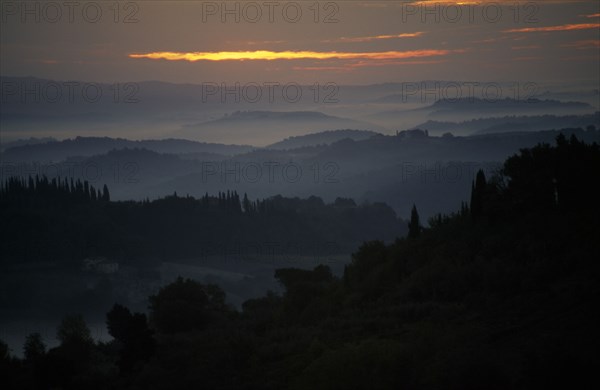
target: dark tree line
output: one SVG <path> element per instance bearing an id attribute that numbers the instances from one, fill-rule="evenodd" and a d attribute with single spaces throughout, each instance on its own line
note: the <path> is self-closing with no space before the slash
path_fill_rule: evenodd
<path id="1" fill-rule="evenodd" d="M 153 266 L 157 261 L 181 258 L 196 258 L 224 255 L 218 251 L 234 252 L 239 246 L 273 243 L 282 247 L 296 247 L 294 255 L 329 255 L 352 252 L 362 240 L 376 239 L 391 240 L 405 232 L 405 226 L 390 207 L 381 203 L 356 205 L 353 200 L 338 198 L 333 204 L 326 204 L 318 197 L 304 199 L 275 196 L 270 198 L 250 200 L 245 193 L 242 200 L 236 191 L 226 191 L 213 195 L 206 194 L 199 198 L 174 194 L 161 199 L 138 201 L 111 201 L 106 185 L 101 193 L 87 182 L 43 178 L 8 178 L 0 189 L 0 216 L 4 222 L 0 225 L 0 232 L 7 242 L 4 252 L 4 263 L 19 263 L 33 261 L 50 261 L 78 267 L 85 257 L 102 256 L 122 262 Z"/>
<path id="2" fill-rule="evenodd" d="M 5 202 L 16 203 L 22 206 L 29 206 L 36 203 L 41 204 L 49 204 L 54 205 L 58 203 L 65 204 L 70 204 L 100 201 L 106 202 L 110 201 L 110 195 L 107 185 L 103 186 L 102 190 L 96 188 L 87 181 L 76 180 L 67 178 L 62 179 L 59 177 L 50 179 L 45 176 L 39 177 L 37 174 L 34 178 L 30 176 L 26 179 L 21 177 L 10 177 L 4 181 L 0 181 L 0 198 Z"/>
<path id="3" fill-rule="evenodd" d="M 519 154 L 507 159 L 500 174 L 488 180 L 482 171 L 478 172 L 472 187 L 470 212 L 474 220 L 486 219 L 490 220 L 512 218 L 516 216 L 555 215 L 575 214 L 581 216 L 594 214 L 599 209 L 600 187 L 595 184 L 599 178 L 597 169 L 600 165 L 600 148 L 598 144 L 586 144 L 578 140 L 573 134 L 568 141 L 561 133 L 556 140 L 556 146 L 541 144 L 533 148 L 521 150 Z"/>
<path id="4" fill-rule="evenodd" d="M 257 389 L 513 389 L 586 388 L 597 379 L 600 318 L 597 314 L 600 292 L 598 288 L 600 241 L 598 190 L 585 185 L 600 176 L 600 147 L 559 139 L 556 146 L 538 145 L 508 159 L 500 176 L 487 178 L 482 174 L 476 176 L 470 208 L 464 203 L 456 214 L 432 217 L 429 228 L 421 226 L 415 206 L 411 225 L 414 233 L 389 245 L 377 240 L 366 242 L 354 253 L 341 278 L 335 277 L 327 266 L 320 265 L 311 270 L 290 268 L 277 270 L 274 275 L 284 288 L 281 295 L 273 293 L 244 302 L 241 313 L 227 305 L 224 292 L 217 286 L 179 278 L 149 298 L 148 316 L 115 305 L 106 318 L 114 342 L 94 343 L 80 318 L 68 317 L 58 329 L 61 346 L 46 351 L 40 336 L 31 335 L 25 343 L 25 359 L 14 358 L 0 342 L 0 384 L 23 388 L 161 389 L 184 388 Z"/>

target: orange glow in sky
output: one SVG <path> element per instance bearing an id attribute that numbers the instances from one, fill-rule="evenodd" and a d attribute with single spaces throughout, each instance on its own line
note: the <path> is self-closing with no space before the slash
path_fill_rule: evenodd
<path id="1" fill-rule="evenodd" d="M 600 28 L 600 23 L 587 23 L 583 24 L 568 24 L 556 26 L 542 27 L 524 28 L 505 30 L 505 32 L 542 32 L 565 31 L 582 30 Z"/>
<path id="2" fill-rule="evenodd" d="M 328 52 L 302 51 L 280 51 L 278 52 L 263 50 L 257 51 L 195 52 L 163 52 L 137 53 L 129 54 L 130 58 L 164 59 L 174 61 L 218 61 L 241 60 L 281 60 L 314 59 L 320 60 L 333 59 L 397 59 L 441 56 L 449 54 L 451 50 L 426 50 L 404 51 L 368 52 L 338 52 L 334 51 Z"/>
<path id="3" fill-rule="evenodd" d="M 395 39 L 402 38 L 411 38 L 423 36 L 424 32 L 416 32 L 414 33 L 404 33 L 392 35 L 379 35 L 375 36 L 355 37 L 343 37 L 336 40 L 329 40 L 323 42 L 367 42 L 375 40 Z"/>

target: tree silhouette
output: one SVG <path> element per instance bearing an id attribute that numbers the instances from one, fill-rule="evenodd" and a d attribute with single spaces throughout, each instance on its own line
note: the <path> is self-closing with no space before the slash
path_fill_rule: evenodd
<path id="1" fill-rule="evenodd" d="M 0 364 L 4 363 L 9 360 L 10 360 L 10 350 L 8 346 L 4 341 L 0 340 Z"/>
<path id="2" fill-rule="evenodd" d="M 252 207 L 252 203 L 249 200 L 246 193 L 244 193 L 242 204 L 243 206 L 243 210 L 245 213 L 249 213 L 253 211 Z"/>
<path id="3" fill-rule="evenodd" d="M 152 332 L 148 327 L 147 319 L 145 314 L 137 313 L 131 313 L 128 309 L 121 305 L 115 304 L 112 309 L 107 314 L 107 327 L 110 335 L 114 337 L 120 344 L 118 366 L 122 375 L 132 372 L 138 362 L 147 361 L 153 354 L 155 347 L 155 341 L 152 336 Z"/>
<path id="4" fill-rule="evenodd" d="M 410 221 L 408 225 L 409 230 L 408 233 L 408 238 L 413 239 L 414 239 L 420 236 L 421 230 L 420 220 L 416 206 L 414 203 L 411 212 L 411 217 Z"/>
<path id="5" fill-rule="evenodd" d="M 107 202 L 110 201 L 110 196 L 108 188 L 105 183 L 104 187 L 103 185 L 102 196 L 102 200 Z"/>
<path id="6" fill-rule="evenodd" d="M 81 315 L 73 315 L 71 316 L 66 316 L 62 321 L 57 331 L 57 339 L 63 344 L 92 344 L 93 340 L 89 329 L 85 321 Z"/>
<path id="7" fill-rule="evenodd" d="M 57 330 L 57 339 L 62 343 L 57 347 L 49 350 L 47 354 L 48 367 L 46 372 L 48 376 L 45 380 L 50 388 L 73 388 L 77 387 L 73 383 L 74 378 L 84 373 L 89 370 L 92 364 L 92 358 L 95 345 L 88 327 L 81 315 L 70 315 L 64 317 Z"/>
<path id="8" fill-rule="evenodd" d="M 46 365 L 46 347 L 42 340 L 40 333 L 33 333 L 27 336 L 23 347 L 24 355 L 24 360 L 25 366 L 28 371 L 28 375 L 31 376 L 36 388 L 42 389 L 46 384 L 45 382 L 47 378 Z"/>
<path id="9" fill-rule="evenodd" d="M 44 357 L 46 351 L 46 347 L 42 340 L 41 334 L 37 333 L 32 333 L 26 337 L 25 343 L 23 348 L 25 360 L 34 364 Z"/>
<path id="10" fill-rule="evenodd" d="M 207 327 L 216 312 L 226 311 L 225 294 L 217 285 L 204 285 L 193 280 L 179 277 L 176 281 L 160 289 L 158 293 L 150 297 L 150 318 L 154 327 L 161 333 L 172 333 L 203 329 Z"/>
<path id="11" fill-rule="evenodd" d="M 487 184 L 484 172 L 482 170 L 478 170 L 475 181 L 472 184 L 470 207 L 472 217 L 475 219 L 479 218 L 483 214 L 484 208 L 484 201 Z"/>

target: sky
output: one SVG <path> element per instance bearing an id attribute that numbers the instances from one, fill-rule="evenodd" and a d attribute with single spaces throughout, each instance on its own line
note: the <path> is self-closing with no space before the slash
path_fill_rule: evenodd
<path id="1" fill-rule="evenodd" d="M 367 84 L 421 80 L 467 80 L 569 82 L 599 83 L 600 47 L 600 1 L 545 1 L 541 2 L 489 1 L 472 2 L 342 1 L 329 2 L 301 1 L 294 2 L 276 1 L 205 2 L 197 1 L 81 1 L 76 5 L 60 1 L 1 1 L 0 76 L 32 76 L 57 80 L 112 82 L 155 80 L 180 83 L 229 82 L 251 82 Z"/>

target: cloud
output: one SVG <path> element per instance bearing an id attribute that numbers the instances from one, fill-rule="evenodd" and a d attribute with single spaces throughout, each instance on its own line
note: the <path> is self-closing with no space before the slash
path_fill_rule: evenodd
<path id="1" fill-rule="evenodd" d="M 320 60 L 333 59 L 374 59 L 378 60 L 416 58 L 448 55 L 453 52 L 461 52 L 456 50 L 442 50 L 424 49 L 426 50 L 402 51 L 370 52 L 338 52 L 334 51 L 326 52 L 304 51 L 282 51 L 278 52 L 263 50 L 255 51 L 211 52 L 163 52 L 137 53 L 129 54 L 129 58 L 134 58 L 161 59 L 173 61 L 187 61 L 192 62 L 201 61 L 264 60 L 287 60 L 310 59 Z"/>
<path id="2" fill-rule="evenodd" d="M 357 63 L 351 64 L 346 65 L 351 68 L 372 67 L 392 66 L 401 65 L 414 65 L 437 64 L 447 62 L 444 58 L 443 60 L 417 60 L 395 61 L 361 61 Z"/>
<path id="3" fill-rule="evenodd" d="M 573 42 L 560 45 L 562 47 L 574 48 L 579 49 L 589 49 L 591 48 L 596 49 L 600 48 L 600 40 L 581 40 L 579 41 Z"/>
<path id="4" fill-rule="evenodd" d="M 367 8 L 387 8 L 391 6 L 395 7 L 397 5 L 391 2 L 382 2 L 370 1 L 368 2 L 356 2 L 355 6 Z"/>
<path id="5" fill-rule="evenodd" d="M 285 40 L 267 40 L 263 41 L 248 41 L 244 43 L 247 45 L 253 45 L 251 46 L 258 45 L 278 44 L 279 44 L 288 42 Z"/>
<path id="6" fill-rule="evenodd" d="M 511 50 L 530 50 L 539 49 L 542 47 L 538 45 L 526 45 L 524 46 L 513 46 L 512 45 Z"/>
<path id="7" fill-rule="evenodd" d="M 567 31 L 582 30 L 589 29 L 593 29 L 600 28 L 600 23 L 585 23 L 583 24 L 568 24 L 556 26 L 538 27 L 527 28 L 523 28 L 504 30 L 503 32 L 511 33 L 520 32 L 544 32 Z"/>
<path id="8" fill-rule="evenodd" d="M 349 72 L 360 68 L 371 67 L 397 66 L 402 65 L 417 65 L 438 64 L 447 62 L 447 60 L 407 60 L 405 61 L 360 61 L 339 66 L 296 66 L 292 68 L 293 70 L 308 71 L 336 71 Z"/>
<path id="9" fill-rule="evenodd" d="M 543 58 L 538 56 L 524 56 L 526 57 L 521 57 L 513 58 L 512 61 L 534 61 L 543 60 Z"/>
<path id="10" fill-rule="evenodd" d="M 481 39 L 473 41 L 472 42 L 473 44 L 492 43 L 503 41 L 509 39 L 509 37 L 505 36 L 498 36 L 500 37 L 496 37 Z"/>
<path id="11" fill-rule="evenodd" d="M 324 40 L 320 42 L 367 42 L 376 40 L 397 39 L 406 38 L 410 38 L 422 36 L 425 32 L 415 32 L 413 33 L 403 33 L 391 35 L 379 35 L 375 36 L 355 37 L 342 37 L 337 39 L 331 40 Z"/>

